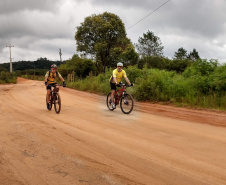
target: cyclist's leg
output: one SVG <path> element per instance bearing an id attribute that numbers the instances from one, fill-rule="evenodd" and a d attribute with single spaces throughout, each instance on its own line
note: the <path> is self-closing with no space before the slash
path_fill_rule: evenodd
<path id="1" fill-rule="evenodd" d="M 46 87 L 47 92 L 46 97 L 47 102 L 51 101 L 50 100 L 51 87 L 52 86 L 48 85 Z"/>
<path id="2" fill-rule="evenodd" d="M 115 84 L 110 82 L 111 92 L 111 98 L 112 104 L 116 105 L 115 104 L 114 96 L 116 89 L 116 85 Z"/>
<path id="3" fill-rule="evenodd" d="M 111 90 L 111 101 L 114 102 L 115 102 L 114 98 L 115 90 Z"/>
<path id="4" fill-rule="evenodd" d="M 48 103 L 50 101 L 50 97 L 51 91 L 50 89 L 47 89 L 47 93 L 46 98 Z"/>

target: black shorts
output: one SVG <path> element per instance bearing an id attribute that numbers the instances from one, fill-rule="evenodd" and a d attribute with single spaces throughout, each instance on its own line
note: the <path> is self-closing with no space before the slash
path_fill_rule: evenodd
<path id="1" fill-rule="evenodd" d="M 111 83 L 110 81 L 110 84 L 111 90 L 116 90 L 116 86 L 115 83 Z"/>
<path id="2" fill-rule="evenodd" d="M 48 84 L 46 88 L 48 91 L 48 89 L 51 90 L 51 87 L 55 85 L 59 85 L 56 83 L 51 83 L 53 84 Z"/>

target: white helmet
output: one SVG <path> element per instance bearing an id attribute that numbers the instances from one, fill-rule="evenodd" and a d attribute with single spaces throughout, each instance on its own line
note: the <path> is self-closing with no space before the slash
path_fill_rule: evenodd
<path id="1" fill-rule="evenodd" d="M 56 68 L 57 70 L 57 65 L 56 64 L 52 64 L 51 67 L 52 68 Z"/>
<path id="2" fill-rule="evenodd" d="M 117 62 L 117 68 L 119 66 L 123 67 L 123 63 L 119 62 L 118 64 Z"/>

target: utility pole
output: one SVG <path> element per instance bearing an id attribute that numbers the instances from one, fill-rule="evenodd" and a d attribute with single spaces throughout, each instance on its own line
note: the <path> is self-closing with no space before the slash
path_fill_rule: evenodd
<path id="1" fill-rule="evenodd" d="M 15 47 L 10 44 L 9 46 L 6 45 L 7 48 L 8 46 L 10 50 L 10 73 L 12 73 L 12 64 L 11 51 L 11 47 Z"/>
<path id="2" fill-rule="evenodd" d="M 59 50 L 60 60 L 61 63 L 62 61 L 61 54 L 62 56 L 61 47 Z"/>

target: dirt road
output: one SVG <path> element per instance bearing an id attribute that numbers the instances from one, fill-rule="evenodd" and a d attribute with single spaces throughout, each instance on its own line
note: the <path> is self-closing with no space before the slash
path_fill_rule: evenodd
<path id="1" fill-rule="evenodd" d="M 62 109 L 59 115 L 52 111 L 47 110 L 45 104 L 45 88 L 42 82 L 26 80 L 19 78 L 18 84 L 0 85 L 0 185 L 104 185 L 151 184 L 155 185 L 162 184 L 194 185 L 204 184 L 215 185 L 226 184 L 226 127 L 226 113 L 188 110 L 179 108 L 141 103 L 136 103 L 136 109 L 129 115 L 124 115 L 119 108 L 112 112 L 108 110 L 105 104 L 105 97 L 73 90 L 66 88 L 60 90 L 62 101 Z"/>

